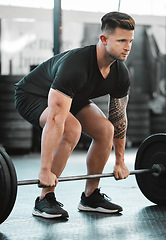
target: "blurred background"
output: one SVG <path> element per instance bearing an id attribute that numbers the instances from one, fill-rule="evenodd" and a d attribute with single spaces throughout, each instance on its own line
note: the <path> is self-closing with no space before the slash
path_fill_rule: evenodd
<path id="1" fill-rule="evenodd" d="M 14 84 L 38 65 L 55 54 L 70 49 L 98 43 L 100 31 L 100 20 L 103 15 L 110 11 L 119 11 L 128 13 L 135 19 L 136 23 L 135 38 L 130 55 L 126 63 L 129 69 L 132 81 L 130 92 L 130 99 L 127 111 L 128 115 L 127 147 L 131 147 L 139 145 L 145 138 L 154 133 L 166 132 L 166 0 L 101 0 L 37 0 L 0 0 L 0 145 L 4 146 L 6 150 L 13 153 L 24 152 L 40 152 L 40 133 L 29 124 L 21 118 L 15 109 L 14 102 Z M 94 100 L 107 116 L 108 105 L 108 95 Z M 92 140 L 83 133 L 76 149 L 86 150 Z"/>

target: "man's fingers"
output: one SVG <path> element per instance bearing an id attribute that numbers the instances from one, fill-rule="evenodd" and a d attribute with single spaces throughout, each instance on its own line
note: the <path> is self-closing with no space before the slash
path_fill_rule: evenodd
<path id="1" fill-rule="evenodd" d="M 125 179 L 130 175 L 128 174 L 124 175 L 123 173 L 119 172 L 114 172 L 114 177 L 116 180 L 120 180 Z"/>
<path id="2" fill-rule="evenodd" d="M 55 185 L 51 185 L 53 186 L 49 185 L 45 185 L 41 183 L 39 183 L 38 186 L 40 188 L 49 188 L 57 186 Z"/>
<path id="3" fill-rule="evenodd" d="M 119 177 L 118 172 L 117 171 L 116 173 L 114 170 L 114 177 L 117 181 Z"/>

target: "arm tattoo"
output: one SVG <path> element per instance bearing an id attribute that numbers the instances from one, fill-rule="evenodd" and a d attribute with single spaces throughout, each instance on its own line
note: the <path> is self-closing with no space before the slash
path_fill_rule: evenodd
<path id="1" fill-rule="evenodd" d="M 110 121 L 114 126 L 114 138 L 117 139 L 123 139 L 126 135 L 127 126 L 127 122 L 126 109 L 128 100 L 128 96 L 125 97 L 120 99 L 110 97 L 109 112 L 109 118 L 108 118 Z"/>

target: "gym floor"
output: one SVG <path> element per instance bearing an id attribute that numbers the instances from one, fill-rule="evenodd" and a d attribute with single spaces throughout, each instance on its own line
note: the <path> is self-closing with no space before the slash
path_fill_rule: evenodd
<path id="1" fill-rule="evenodd" d="M 100 240 L 110 239 L 131 240 L 166 240 L 166 207 L 156 205 L 145 198 L 139 189 L 135 180 L 135 176 L 129 176 L 126 180 L 120 181 L 115 181 L 114 178 L 105 178 L 100 181 L 101 192 L 105 193 L 112 198 L 112 201 L 122 206 L 123 210 L 122 214 L 111 215 L 95 213 L 85 213 L 77 211 L 77 206 L 79 202 L 82 191 L 84 190 L 85 180 L 59 183 L 56 192 L 57 200 L 63 203 L 70 216 L 68 220 L 50 220 L 34 217 L 31 214 L 35 199 L 40 193 L 40 189 L 35 185 L 23 186 L 19 186 L 18 189 L 17 199 L 12 212 L 5 222 L 0 225 L 0 239 L 7 240 L 25 240 L 42 239 L 47 240 L 51 239 L 62 240 L 87 240 L 91 239 Z M 11 157 L 16 168 L 18 180 L 31 179 L 37 179 L 40 166 L 40 154 L 32 154 L 24 156 L 13 156 Z M 63 176 L 68 176 L 86 174 L 86 152 L 82 151 L 74 151 L 69 160 L 66 168 L 63 173 Z M 127 149 L 125 154 L 126 162 L 129 169 L 133 171 L 136 152 L 136 149 Z M 112 153 L 105 168 L 104 172 L 112 172 L 114 164 L 114 153 Z"/>

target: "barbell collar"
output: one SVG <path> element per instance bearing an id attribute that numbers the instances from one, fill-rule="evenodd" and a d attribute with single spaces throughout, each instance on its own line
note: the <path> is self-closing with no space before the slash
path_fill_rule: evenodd
<path id="1" fill-rule="evenodd" d="M 152 169 L 153 170 L 155 171 L 152 172 L 153 176 L 157 177 L 160 176 L 160 175 L 165 173 L 166 171 L 165 166 L 162 164 L 153 164 Z"/>
<path id="2" fill-rule="evenodd" d="M 65 177 L 60 177 L 58 178 L 58 182 L 73 181 L 77 180 L 94 179 L 110 177 L 114 177 L 114 173 L 105 173 L 101 174 L 97 174 L 87 175 L 71 176 Z M 142 169 L 130 171 L 130 175 L 140 174 L 147 173 L 152 173 L 156 176 L 158 176 L 163 173 L 165 172 L 165 167 L 163 165 L 159 164 L 154 164 L 151 169 Z M 36 179 L 32 180 L 26 180 L 18 181 L 17 184 L 18 186 L 23 185 L 27 185 L 40 184 L 40 183 L 39 179 Z"/>

